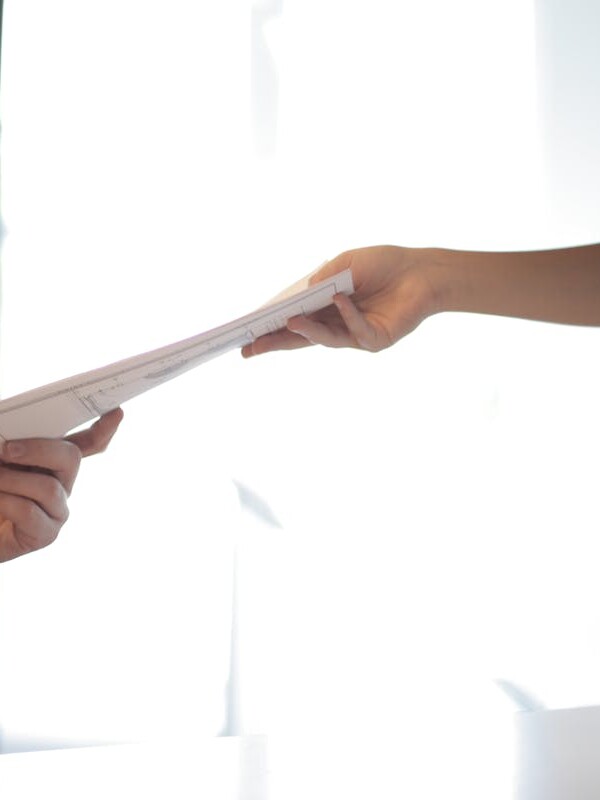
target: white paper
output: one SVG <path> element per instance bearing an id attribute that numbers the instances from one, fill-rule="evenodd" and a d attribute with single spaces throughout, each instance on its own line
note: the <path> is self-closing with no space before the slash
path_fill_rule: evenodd
<path id="1" fill-rule="evenodd" d="M 191 338 L 116 362 L 110 365 L 58 381 L 18 395 L 0 402 L 0 440 L 35 437 L 61 437 L 74 428 L 95 418 L 121 405 L 126 401 L 233 349 L 252 342 L 262 335 L 282 329 L 291 317 L 301 314 L 310 314 L 331 304 L 333 296 L 338 293 L 352 294 L 353 290 L 351 271 L 347 270 L 326 280 L 246 316 Z"/>

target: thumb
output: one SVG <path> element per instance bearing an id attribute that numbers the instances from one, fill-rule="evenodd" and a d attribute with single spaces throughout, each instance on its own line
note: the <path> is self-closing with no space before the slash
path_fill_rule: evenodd
<path id="1" fill-rule="evenodd" d="M 116 408 L 101 417 L 90 427 L 82 431 L 72 434 L 64 439 L 76 445 L 84 458 L 104 451 L 108 446 L 123 418 L 123 413 L 120 408 Z"/>
<path id="2" fill-rule="evenodd" d="M 309 275 L 308 282 L 309 286 L 313 285 L 329 278 L 349 268 L 352 260 L 352 255 L 351 251 L 347 251 L 340 254 L 331 260 L 326 261 L 311 274 Z"/>

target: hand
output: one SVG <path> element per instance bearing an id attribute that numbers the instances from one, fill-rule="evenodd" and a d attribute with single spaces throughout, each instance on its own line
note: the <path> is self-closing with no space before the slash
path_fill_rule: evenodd
<path id="1" fill-rule="evenodd" d="M 309 316 L 299 316 L 289 319 L 286 329 L 261 337 L 242 349 L 242 356 L 248 357 L 276 350 L 293 349 L 318 343 L 330 347 L 352 347 L 375 352 L 390 346 L 418 326 L 423 319 L 437 310 L 435 294 L 421 254 L 427 252 L 392 246 L 378 246 L 344 252 L 320 268 L 310 277 L 309 284 L 314 284 L 348 268 L 352 271 L 355 290 L 352 299 L 342 294 L 334 296 L 334 305 Z"/>
<path id="2" fill-rule="evenodd" d="M 101 418 L 88 429 L 62 439 L 47 439 L 37 438 L 18 440 L 3 443 L 0 453 L 0 561 L 6 561 L 44 547 L 54 541 L 69 515 L 67 502 L 77 475 L 82 457 L 101 452 L 107 447 L 123 417 L 122 409 L 115 409 Z"/>

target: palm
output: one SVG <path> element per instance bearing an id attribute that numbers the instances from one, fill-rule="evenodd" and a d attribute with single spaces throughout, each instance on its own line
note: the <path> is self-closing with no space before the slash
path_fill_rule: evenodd
<path id="1" fill-rule="evenodd" d="M 355 286 L 353 301 L 371 332 L 370 349 L 383 349 L 413 330 L 427 315 L 429 287 L 420 274 L 413 271 L 403 263 L 403 248 L 382 246 L 351 251 L 348 257 L 349 266 L 352 270 Z M 328 323 L 347 331 L 350 346 L 361 346 L 349 332 L 337 308 L 326 309 L 329 314 Z"/>

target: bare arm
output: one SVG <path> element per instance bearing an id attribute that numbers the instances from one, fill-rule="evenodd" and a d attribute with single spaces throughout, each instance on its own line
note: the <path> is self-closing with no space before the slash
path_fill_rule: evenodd
<path id="1" fill-rule="evenodd" d="M 445 310 L 498 315 L 579 325 L 600 325 L 600 244 L 554 250 L 523 252 L 479 252 L 429 248 L 407 248 L 392 246 L 369 247 L 345 252 L 326 264 L 311 276 L 311 284 L 347 268 L 352 270 L 355 292 L 351 299 L 342 294 L 334 298 L 335 305 L 309 317 L 296 317 L 290 320 L 286 330 L 270 334 L 243 348 L 243 356 L 248 357 L 275 350 L 296 348 L 314 344 L 377 351 L 388 347 L 413 330 L 428 316 Z"/>
<path id="2" fill-rule="evenodd" d="M 600 325 L 600 244 L 564 249 L 515 253 L 486 253 L 439 250 L 423 251 L 426 258 L 430 258 L 430 268 L 440 310 L 474 312 L 580 325 Z"/>

